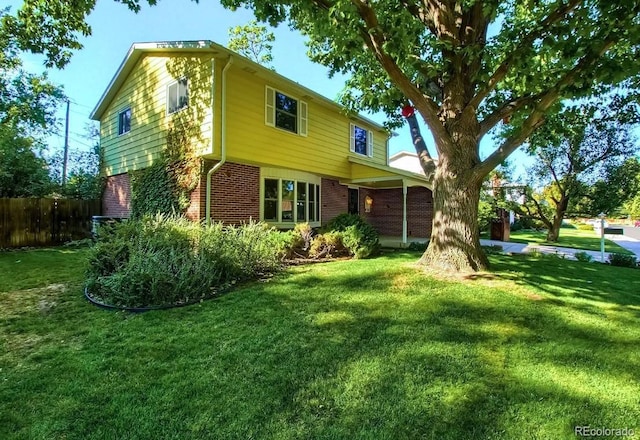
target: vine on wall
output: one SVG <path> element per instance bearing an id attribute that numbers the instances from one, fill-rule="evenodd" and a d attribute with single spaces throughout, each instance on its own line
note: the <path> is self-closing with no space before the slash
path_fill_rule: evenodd
<path id="1" fill-rule="evenodd" d="M 186 211 L 190 204 L 190 195 L 197 186 L 201 172 L 202 162 L 195 150 L 195 142 L 198 138 L 199 128 L 189 116 L 188 112 L 181 112 L 182 114 L 174 120 L 166 135 L 166 148 L 162 151 L 160 159 L 148 168 L 130 173 L 132 197 L 131 201 L 133 218 L 140 218 L 147 214 L 154 214 L 183 215 Z"/>

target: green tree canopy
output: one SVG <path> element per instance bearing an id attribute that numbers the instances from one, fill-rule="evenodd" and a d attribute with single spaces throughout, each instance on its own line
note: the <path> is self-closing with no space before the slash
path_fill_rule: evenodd
<path id="1" fill-rule="evenodd" d="M 601 93 L 639 74 L 640 1 L 598 0 L 479 0 L 437 1 L 429 0 L 377 1 L 355 0 L 221 0 L 229 8 L 247 7 L 253 9 L 257 18 L 273 25 L 287 23 L 308 37 L 310 58 L 327 66 L 331 72 L 342 72 L 351 77 L 341 99 L 353 109 L 385 110 L 394 123 L 400 123 L 398 108 L 409 101 L 414 106 L 434 136 L 435 151 L 420 156 L 423 167 L 431 171 L 436 153 L 438 158 L 433 179 L 434 200 L 433 227 L 429 246 L 422 259 L 423 264 L 447 270 L 461 271 L 484 269 L 488 263 L 480 247 L 477 220 L 477 210 L 483 178 L 522 144 L 544 121 L 545 114 L 560 100 Z M 84 18 L 95 7 L 95 0 L 69 3 L 61 0 L 27 0 L 17 15 L 5 21 L 5 29 L 18 36 L 20 47 L 45 53 L 52 64 L 65 64 L 69 49 L 78 48 L 78 36 L 91 32 Z M 513 126 L 511 133 L 484 158 L 480 156 L 479 141 L 502 122 L 511 119 Z M 139 10 L 141 1 L 121 0 L 132 9 Z"/>
<path id="2" fill-rule="evenodd" d="M 37 148 L 33 139 L 25 137 L 10 125 L 0 125 L 0 197 L 12 198 L 23 197 L 42 197 L 50 193 L 53 187 L 49 174 L 47 162 L 35 152 Z"/>
<path id="3" fill-rule="evenodd" d="M 562 222 L 566 214 L 577 207 L 576 203 L 580 201 L 587 210 L 600 209 L 609 212 L 612 205 L 618 206 L 622 204 L 621 195 L 615 196 L 617 188 L 608 187 L 609 197 L 605 195 L 605 185 L 625 186 L 623 162 L 634 154 L 640 147 L 632 133 L 638 113 L 635 102 L 630 104 L 616 97 L 615 99 L 569 106 L 547 116 L 545 124 L 532 135 L 526 144 L 526 149 L 536 160 L 527 172 L 536 188 L 545 188 L 537 193 L 531 187 L 527 191 L 527 203 L 518 210 L 542 221 L 547 227 L 547 241 L 554 242 L 558 240 Z M 603 196 L 609 200 L 599 200 Z"/>
<path id="4" fill-rule="evenodd" d="M 228 45 L 229 49 L 233 50 L 254 61 L 267 67 L 272 68 L 271 64 L 273 60 L 272 52 L 275 39 L 275 35 L 267 30 L 266 26 L 259 25 L 256 20 L 251 20 L 247 25 L 234 27 L 229 29 L 229 41 Z"/>

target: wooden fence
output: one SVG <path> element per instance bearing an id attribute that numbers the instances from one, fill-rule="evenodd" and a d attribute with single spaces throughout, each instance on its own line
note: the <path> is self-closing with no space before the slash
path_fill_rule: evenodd
<path id="1" fill-rule="evenodd" d="M 0 198 L 0 248 L 8 248 L 28 246 L 43 246 L 56 245 L 71 241 L 91 237 L 92 216 L 101 214 L 101 202 L 96 200 L 32 199 L 28 198 L 12 199 Z"/>

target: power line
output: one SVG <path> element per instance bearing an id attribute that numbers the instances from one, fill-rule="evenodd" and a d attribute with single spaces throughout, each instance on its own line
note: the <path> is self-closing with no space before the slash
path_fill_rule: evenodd
<path id="1" fill-rule="evenodd" d="M 70 102 L 77 106 L 85 108 L 89 110 L 93 111 L 94 107 L 91 107 L 80 103 L 70 98 L 67 98 L 71 101 Z"/>

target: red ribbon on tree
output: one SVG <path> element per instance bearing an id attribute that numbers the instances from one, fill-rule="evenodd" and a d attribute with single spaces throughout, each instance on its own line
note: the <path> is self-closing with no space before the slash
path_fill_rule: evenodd
<path id="1" fill-rule="evenodd" d="M 415 113 L 415 108 L 408 104 L 402 108 L 401 113 L 403 117 L 408 118 L 414 115 Z"/>

